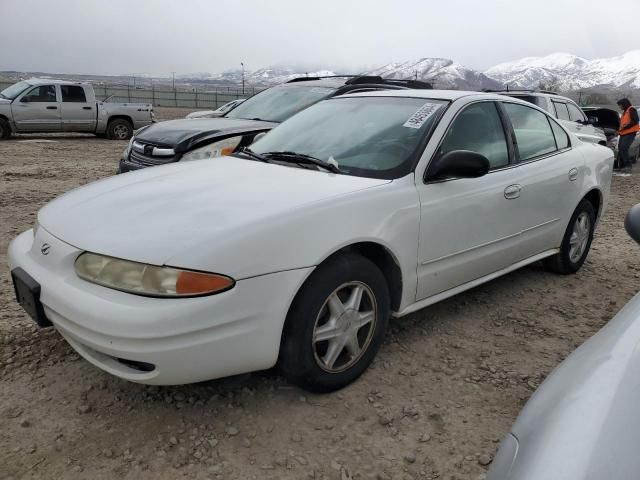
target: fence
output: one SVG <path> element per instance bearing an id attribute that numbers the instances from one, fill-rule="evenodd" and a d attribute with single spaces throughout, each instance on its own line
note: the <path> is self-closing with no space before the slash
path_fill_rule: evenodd
<path id="1" fill-rule="evenodd" d="M 174 89 L 163 87 L 153 88 L 145 87 L 93 85 L 98 101 L 111 96 L 109 102 L 146 103 L 151 103 L 157 107 L 173 107 L 214 109 L 238 98 L 248 98 L 262 89 L 252 87 L 243 89 L 236 87 L 225 87 L 193 89 L 178 88 Z M 0 90 L 10 86 L 11 82 L 0 82 Z"/>

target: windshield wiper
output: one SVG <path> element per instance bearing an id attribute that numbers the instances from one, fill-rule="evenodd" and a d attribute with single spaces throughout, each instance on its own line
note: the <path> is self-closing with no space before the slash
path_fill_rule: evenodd
<path id="1" fill-rule="evenodd" d="M 9 98 L 5 97 L 0 91 L 0 97 L 3 98 L 7 99 Z"/>
<path id="2" fill-rule="evenodd" d="M 272 157 L 280 161 L 296 163 L 300 163 L 313 164 L 333 173 L 342 173 L 337 164 L 328 162 L 309 155 L 288 151 L 277 151 L 275 152 L 266 152 L 262 154 L 265 157 Z"/>
<path id="3" fill-rule="evenodd" d="M 233 154 L 243 154 L 255 160 L 261 161 L 267 163 L 269 162 L 269 159 L 265 157 L 264 156 L 252 151 L 249 147 L 243 147 L 239 149 Z"/>

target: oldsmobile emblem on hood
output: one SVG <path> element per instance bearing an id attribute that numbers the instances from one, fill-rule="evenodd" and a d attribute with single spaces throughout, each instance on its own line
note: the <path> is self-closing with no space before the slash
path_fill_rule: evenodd
<path id="1" fill-rule="evenodd" d="M 41 247 L 41 253 L 44 255 L 48 255 L 48 254 L 50 250 L 50 245 L 46 243 L 43 243 Z"/>

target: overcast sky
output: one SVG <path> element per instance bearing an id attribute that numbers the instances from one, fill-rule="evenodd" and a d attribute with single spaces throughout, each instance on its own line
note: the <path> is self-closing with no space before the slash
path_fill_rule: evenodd
<path id="1" fill-rule="evenodd" d="M 241 61 L 250 70 L 276 64 L 298 64 L 314 68 L 320 66 L 349 71 L 423 57 L 446 57 L 470 67 L 482 70 L 500 62 L 563 51 L 590 58 L 616 56 L 637 47 L 639 18 L 631 19 L 627 29 L 621 27 L 621 21 L 634 11 L 639 14 L 638 0 L 623 2 L 604 2 L 600 0 L 537 0 L 533 2 L 490 0 L 400 0 L 379 2 L 369 0 L 0 0 L 0 70 L 44 71 L 49 73 L 118 74 L 160 74 L 196 72 L 215 72 L 238 67 Z"/>

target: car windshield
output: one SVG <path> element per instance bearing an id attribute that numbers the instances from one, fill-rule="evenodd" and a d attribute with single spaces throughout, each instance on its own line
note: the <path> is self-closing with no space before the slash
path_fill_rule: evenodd
<path id="1" fill-rule="evenodd" d="M 8 87 L 0 92 L 0 97 L 7 99 L 13 100 L 24 91 L 32 85 L 24 80 L 20 82 Z"/>
<path id="2" fill-rule="evenodd" d="M 339 97 L 317 104 L 288 120 L 251 146 L 252 150 L 260 155 L 272 152 L 294 152 L 298 154 L 308 155 L 329 163 L 337 162 L 341 173 L 374 178 L 396 178 L 409 172 L 412 167 L 412 160 L 426 134 L 444 108 L 446 101 L 421 98 L 389 97 Z"/>
<path id="3" fill-rule="evenodd" d="M 253 119 L 275 122 L 282 122 L 300 111 L 329 96 L 336 91 L 332 88 L 288 85 L 283 85 L 268 89 L 254 96 L 242 103 L 224 116 L 228 118 Z"/>

